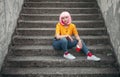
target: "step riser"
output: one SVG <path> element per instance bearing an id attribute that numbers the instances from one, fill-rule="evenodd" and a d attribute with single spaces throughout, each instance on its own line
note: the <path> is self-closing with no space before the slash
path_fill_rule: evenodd
<path id="1" fill-rule="evenodd" d="M 115 61 L 104 61 L 96 62 L 84 60 L 83 61 L 79 61 L 69 62 L 70 61 L 66 62 L 65 60 L 63 61 L 8 61 L 6 66 L 9 67 L 43 67 L 41 68 L 46 67 L 113 67 L 113 64 L 111 64 Z"/>
<path id="2" fill-rule="evenodd" d="M 96 0 L 25 0 L 25 2 L 96 2 Z"/>
<path id="3" fill-rule="evenodd" d="M 52 40 L 54 39 L 23 39 L 15 38 L 13 42 L 13 45 L 52 45 Z M 111 43 L 108 42 L 111 42 L 107 39 L 83 39 L 87 46 L 88 45 L 92 45 L 96 44 L 94 45 L 101 44 L 106 45 Z"/>
<path id="4" fill-rule="evenodd" d="M 10 50 L 14 52 L 12 52 L 8 55 L 22 56 L 41 56 L 39 55 L 48 56 L 60 56 L 61 55 L 62 56 L 64 52 L 62 51 L 60 51 L 52 49 L 14 49 Z M 93 48 L 95 49 L 89 49 L 92 53 L 97 54 L 109 54 L 107 55 L 112 54 L 112 49 L 107 49 L 109 48 L 104 49 L 106 48 L 102 49 L 97 49 Z M 85 56 L 85 55 L 82 51 L 79 53 L 76 52 L 75 49 L 70 50 L 68 51 L 74 55 L 79 56 Z"/>
<path id="5" fill-rule="evenodd" d="M 3 77 L 119 77 L 119 75 L 117 74 L 83 74 L 85 75 L 79 74 L 64 74 L 60 73 L 62 74 L 48 74 L 50 75 L 46 74 L 48 75 L 44 74 L 22 74 L 24 75 L 20 74 L 3 74 Z"/>
<path id="6" fill-rule="evenodd" d="M 24 22 L 20 22 L 19 24 L 18 22 L 18 27 L 21 28 L 55 28 L 56 24 L 57 23 L 30 23 Z M 105 26 L 104 25 L 104 23 L 102 22 L 98 22 L 94 23 L 75 23 L 76 25 L 76 27 L 81 28 L 97 28 Z"/>
<path id="7" fill-rule="evenodd" d="M 54 37 L 55 31 L 56 30 L 17 30 L 16 33 L 16 35 L 26 35 L 30 36 L 28 35 L 38 36 L 42 36 L 53 35 Z M 78 33 L 79 31 L 80 35 L 106 35 L 107 34 L 106 30 L 79 30 Z"/>
<path id="8" fill-rule="evenodd" d="M 71 13 L 72 14 L 79 14 L 77 13 L 82 14 L 92 14 L 101 13 L 97 10 L 99 9 L 74 9 L 70 8 L 72 9 L 65 8 L 61 9 L 57 8 L 59 9 L 24 9 L 23 8 L 22 13 L 29 14 L 59 14 L 64 11 L 67 11 Z"/>
<path id="9" fill-rule="evenodd" d="M 25 16 L 20 16 L 20 19 L 25 20 L 60 20 L 58 18 L 60 17 L 58 16 L 29 16 L 23 15 Z M 82 16 L 72 16 L 72 20 L 100 20 L 101 18 L 101 16 L 99 15 L 82 15 L 84 16 L 80 15 Z"/>
<path id="10" fill-rule="evenodd" d="M 65 7 L 72 8 L 76 8 L 85 7 L 83 8 L 88 7 L 98 7 L 96 3 L 71 3 L 67 2 L 69 3 L 26 3 L 25 2 L 24 7 Z"/>

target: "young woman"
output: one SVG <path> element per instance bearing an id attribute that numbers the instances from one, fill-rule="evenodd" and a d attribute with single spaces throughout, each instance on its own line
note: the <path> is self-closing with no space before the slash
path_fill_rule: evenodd
<path id="1" fill-rule="evenodd" d="M 75 24 L 71 23 L 72 20 L 71 17 L 70 13 L 66 11 L 65 11 L 61 13 L 59 17 L 59 21 L 56 26 L 55 37 L 53 41 L 53 45 L 54 49 L 61 50 L 65 51 L 64 52 L 63 58 L 64 57 L 68 59 L 75 59 L 76 57 L 69 53 L 68 49 L 70 49 L 74 47 L 76 47 L 77 52 L 78 51 L 82 50 L 87 56 L 87 60 L 100 61 L 100 58 L 97 57 L 90 52 L 84 42 L 81 40 L 77 30 Z M 71 37 L 74 35 L 76 39 L 75 40 Z"/>

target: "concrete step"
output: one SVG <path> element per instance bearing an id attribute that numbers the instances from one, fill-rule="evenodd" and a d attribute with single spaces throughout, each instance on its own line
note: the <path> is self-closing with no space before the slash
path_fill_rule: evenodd
<path id="1" fill-rule="evenodd" d="M 114 68 L 95 68 L 87 67 L 83 68 L 77 67 L 65 67 L 57 68 L 59 67 L 51 68 L 37 68 L 39 67 L 35 68 L 19 68 L 13 67 L 15 68 L 10 67 L 12 68 L 4 68 L 4 70 L 2 70 L 2 75 L 5 77 L 119 77 L 119 75 L 118 71 Z"/>
<path id="2" fill-rule="evenodd" d="M 20 68 L 25 67 L 42 67 L 40 68 L 47 67 L 114 67 L 116 62 L 115 63 L 115 59 L 111 56 L 96 55 L 99 56 L 101 59 L 101 61 L 99 62 L 90 61 L 86 59 L 86 56 L 75 57 L 77 58 L 74 60 L 69 60 L 62 57 L 64 56 L 11 56 L 7 57 L 7 65 L 5 66 L 10 67 L 22 67 Z"/>
<path id="3" fill-rule="evenodd" d="M 24 2 L 96 2 L 96 0 L 24 0 Z"/>
<path id="4" fill-rule="evenodd" d="M 27 21 L 23 20 L 25 21 L 21 20 L 23 21 L 18 21 L 18 23 L 17 27 L 20 28 L 55 28 L 55 27 L 57 23 L 56 21 L 41 21 L 35 22 L 31 21 Z M 73 23 L 77 26 L 75 27 L 82 28 L 98 28 L 105 27 L 104 24 L 104 22 L 99 20 L 100 21 L 96 20 L 90 21 L 91 20 L 87 21 L 89 20 L 85 21 L 87 20 L 82 20 L 80 21 L 73 21 Z M 58 19 L 57 18 L 57 20 L 58 20 Z"/>
<path id="5" fill-rule="evenodd" d="M 21 36 L 15 35 L 17 36 L 13 36 L 13 45 L 52 45 L 52 43 L 54 36 Z M 105 45 L 106 45 L 110 44 L 109 37 L 107 36 L 80 36 L 82 40 L 83 39 L 87 46 L 88 45 L 94 45 L 101 44 L 102 46 L 102 44 Z"/>
<path id="6" fill-rule="evenodd" d="M 51 7 L 46 8 L 42 7 L 44 8 L 29 8 L 31 7 L 27 8 L 29 7 L 24 7 L 23 6 L 22 13 L 29 14 L 59 14 L 64 11 L 67 11 L 71 13 L 72 14 L 79 14 L 77 13 L 82 14 L 93 14 L 100 13 L 100 10 L 97 8 L 55 8 L 57 7 L 53 8 L 49 8 Z"/>
<path id="7" fill-rule="evenodd" d="M 8 54 L 2 69 L 1 73 L 3 77 L 119 77 L 120 73 L 119 73 L 117 68 L 117 63 L 114 55 L 112 46 L 110 45 L 109 38 L 107 34 L 107 31 L 104 24 L 105 24 L 102 17 L 101 12 L 97 4 L 96 0 L 24 0 L 24 4 L 21 11 L 20 17 L 18 20 L 17 27 L 15 31 L 15 34 L 12 39 L 12 42 L 9 48 Z M 52 40 L 54 36 L 55 32 L 55 27 L 58 22 L 59 14 L 64 11 L 68 11 L 72 15 L 73 21 L 76 25 L 79 33 L 82 38 L 86 43 L 88 48 L 92 53 L 101 58 L 101 61 L 97 62 L 89 61 L 86 59 L 86 55 L 81 51 L 79 53 L 75 51 L 75 46 L 74 48 L 69 50 L 70 53 L 77 57 L 75 60 L 68 60 L 64 58 L 63 57 L 64 52 L 62 51 L 57 50 L 53 49 L 52 44 Z"/>
<path id="8" fill-rule="evenodd" d="M 17 28 L 16 31 L 16 35 L 24 35 L 33 36 L 31 35 L 36 36 L 45 36 L 49 35 L 50 37 L 50 35 L 54 36 L 55 32 L 55 28 Z M 106 28 L 77 28 L 78 31 L 80 35 L 106 35 L 107 33 Z"/>
<path id="9" fill-rule="evenodd" d="M 68 8 L 79 8 L 77 7 L 81 8 L 84 7 L 82 8 L 89 7 L 98 7 L 97 3 L 95 2 L 25 2 L 23 6 L 26 7 L 47 7 L 45 8 L 49 7 L 53 8 L 51 7 L 58 7 L 63 8 L 61 7 Z"/>
<path id="10" fill-rule="evenodd" d="M 37 20 L 48 20 L 46 21 L 51 20 L 56 20 L 54 21 L 58 20 L 59 16 L 59 14 L 21 14 L 19 19 L 22 20 L 34 20 L 32 21 Z M 100 14 L 71 14 L 73 22 L 75 20 L 82 20 L 80 21 L 85 20 L 101 20 L 102 19 Z"/>
<path id="11" fill-rule="evenodd" d="M 53 49 L 52 45 L 44 45 L 46 46 L 40 45 L 14 45 L 16 46 L 12 46 L 10 51 L 9 55 L 22 56 L 41 56 L 39 55 L 48 56 L 53 56 L 60 55 L 58 56 L 63 55 L 64 52 L 62 51 L 57 50 Z M 112 47 L 109 45 L 92 45 L 94 46 L 90 45 L 92 46 L 87 46 L 90 51 L 94 54 L 103 54 L 107 56 L 108 55 L 114 55 L 113 52 Z M 68 51 L 76 56 L 81 56 L 79 55 L 84 56 L 85 55 L 82 51 L 79 53 L 78 54 L 75 50 L 75 48 L 71 49 Z"/>

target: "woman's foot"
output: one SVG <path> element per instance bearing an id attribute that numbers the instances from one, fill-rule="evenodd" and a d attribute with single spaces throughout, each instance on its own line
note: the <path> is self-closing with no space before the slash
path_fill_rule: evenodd
<path id="1" fill-rule="evenodd" d="M 66 54 L 65 52 L 63 56 L 64 56 L 64 58 L 72 60 L 76 58 L 76 57 L 69 53 Z"/>
<path id="2" fill-rule="evenodd" d="M 94 55 L 90 56 L 87 56 L 87 60 L 99 61 L 102 60 L 100 58 Z"/>

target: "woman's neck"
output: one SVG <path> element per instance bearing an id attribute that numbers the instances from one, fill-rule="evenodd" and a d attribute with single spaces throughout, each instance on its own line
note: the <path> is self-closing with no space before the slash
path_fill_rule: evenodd
<path id="1" fill-rule="evenodd" d="M 70 26 L 68 24 L 64 24 L 64 28 L 65 26 L 66 28 Z"/>
<path id="2" fill-rule="evenodd" d="M 70 26 L 68 25 L 64 25 L 65 28 L 68 28 Z"/>

